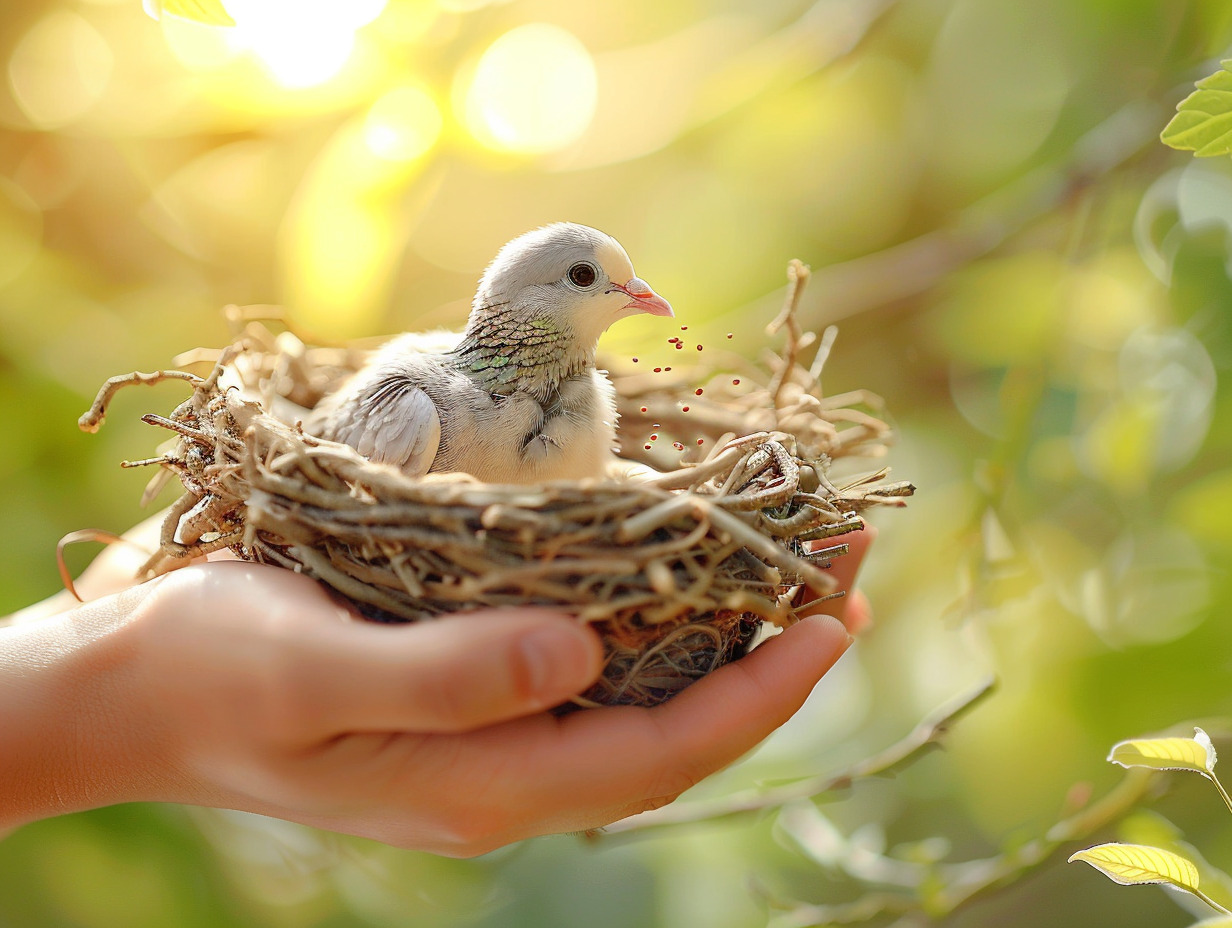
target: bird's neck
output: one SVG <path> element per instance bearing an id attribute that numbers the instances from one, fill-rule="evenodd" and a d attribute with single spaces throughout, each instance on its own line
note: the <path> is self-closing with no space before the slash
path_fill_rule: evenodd
<path id="1" fill-rule="evenodd" d="M 561 381 L 594 366 L 596 342 L 579 339 L 559 318 L 546 311 L 523 308 L 519 310 L 498 306 L 471 317 L 464 335 L 452 354 L 458 367 L 488 393 L 506 394 L 519 389 L 542 398 L 554 394 Z"/>

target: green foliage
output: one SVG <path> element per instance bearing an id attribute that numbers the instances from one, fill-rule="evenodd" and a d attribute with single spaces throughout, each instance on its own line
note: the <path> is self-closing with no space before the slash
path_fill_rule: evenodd
<path id="1" fill-rule="evenodd" d="M 1177 113 L 1161 133 L 1161 141 L 1177 150 L 1193 150 L 1197 157 L 1208 157 L 1232 153 L 1232 60 L 1224 60 L 1221 69 L 1196 83 L 1197 89 L 1177 106 Z"/>
<path id="2" fill-rule="evenodd" d="M 1113 843 L 1097 845 L 1072 854 L 1068 862 L 1084 861 L 1115 882 L 1124 885 L 1136 885 L 1158 883 L 1168 884 L 1197 898 L 1226 916 L 1232 917 L 1232 912 L 1210 897 L 1201 885 L 1200 869 L 1204 869 L 1221 883 L 1226 883 L 1228 877 L 1221 871 L 1216 871 L 1204 861 L 1196 861 L 1175 850 L 1142 844 Z M 1204 776 L 1215 786 L 1228 809 L 1232 813 L 1232 800 L 1214 773 L 1218 757 L 1210 738 L 1202 728 L 1195 728 L 1194 738 L 1170 737 L 1122 741 L 1112 747 L 1108 760 L 1127 768 L 1142 768 L 1155 771 L 1192 771 Z"/>

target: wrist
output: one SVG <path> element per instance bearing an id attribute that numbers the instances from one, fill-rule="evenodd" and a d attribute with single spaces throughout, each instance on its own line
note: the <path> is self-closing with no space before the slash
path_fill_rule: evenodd
<path id="1" fill-rule="evenodd" d="M 136 759 L 138 745 L 130 671 L 124 631 L 126 612 L 116 601 L 137 592 L 129 591 L 34 622 L 0 629 L 0 784 L 0 831 L 43 818 L 142 798 L 148 771 Z"/>

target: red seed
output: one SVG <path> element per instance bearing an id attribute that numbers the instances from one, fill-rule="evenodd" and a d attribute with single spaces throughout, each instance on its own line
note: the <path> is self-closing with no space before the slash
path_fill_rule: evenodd
<path id="1" fill-rule="evenodd" d="M 658 433 L 652 433 L 649 437 L 650 442 L 651 441 L 656 441 L 658 437 Z"/>
<path id="2" fill-rule="evenodd" d="M 641 413 L 645 413 L 648 411 L 648 407 L 644 406 L 640 407 L 640 409 Z"/>
<path id="3" fill-rule="evenodd" d="M 667 367 L 665 367 L 664 370 L 665 372 L 670 371 L 673 369 L 669 366 Z"/>
<path id="4" fill-rule="evenodd" d="M 688 412 L 690 408 L 688 405 L 682 407 L 682 412 Z"/>
<path id="5" fill-rule="evenodd" d="M 645 450 L 651 450 L 652 447 L 651 444 L 645 444 L 644 447 Z"/>
<path id="6" fill-rule="evenodd" d="M 677 441 L 672 443 L 675 450 L 680 451 L 684 451 L 684 446 L 681 442 Z"/>
<path id="7" fill-rule="evenodd" d="M 639 359 L 637 357 L 633 357 L 632 360 L 633 363 L 638 363 Z"/>
<path id="8" fill-rule="evenodd" d="M 655 367 L 652 371 L 657 373 L 662 371 L 662 367 Z"/>
<path id="9" fill-rule="evenodd" d="M 703 345 L 699 344 L 695 346 L 697 351 L 702 351 L 703 349 Z"/>
<path id="10" fill-rule="evenodd" d="M 741 381 L 737 378 L 732 380 L 732 384 L 735 385 L 739 385 Z"/>
<path id="11" fill-rule="evenodd" d="M 681 350 L 683 347 L 683 343 L 678 341 L 675 345 L 676 350 Z"/>
<path id="12" fill-rule="evenodd" d="M 726 338 L 728 339 L 732 339 L 733 337 L 733 333 L 727 333 Z"/>
<path id="13" fill-rule="evenodd" d="M 686 324 L 685 326 L 681 326 L 681 331 L 686 331 L 688 330 L 688 326 Z"/>
<path id="14" fill-rule="evenodd" d="M 700 438 L 698 438 L 696 443 L 700 446 L 704 443 L 704 439 Z"/>
<path id="15" fill-rule="evenodd" d="M 703 395 L 703 389 L 698 387 L 695 391 L 695 395 L 699 395 L 697 396 Z"/>

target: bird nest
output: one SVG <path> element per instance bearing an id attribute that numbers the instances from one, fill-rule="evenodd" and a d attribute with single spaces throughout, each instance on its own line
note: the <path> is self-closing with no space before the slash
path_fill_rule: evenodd
<path id="1" fill-rule="evenodd" d="M 840 537 L 863 527 L 861 512 L 875 504 L 900 505 L 913 489 L 908 483 L 886 483 L 884 470 L 840 481 L 830 473 L 835 461 L 883 455 L 890 430 L 874 413 L 878 402 L 865 393 L 822 396 L 819 377 L 830 341 L 823 339 L 809 368 L 799 359 L 818 339 L 799 330 L 794 312 L 808 268 L 792 263 L 787 306 L 770 328 L 786 330 L 786 346 L 757 368 L 733 356 L 670 354 L 677 364 L 613 377 L 621 415 L 621 462 L 638 472 L 617 478 L 527 486 L 485 484 L 459 474 L 413 478 L 366 460 L 351 448 L 304 434 L 295 412 L 309 409 L 362 363 L 366 353 L 356 348 L 313 347 L 232 307 L 236 341 L 224 350 L 181 357 L 180 363 L 212 361 L 206 377 L 175 369 L 109 379 L 79 424 L 96 431 L 116 390 L 128 385 L 184 380 L 193 393 L 168 415 L 147 414 L 143 420 L 175 433 L 159 455 L 123 466 L 159 466 L 146 498 L 177 477 L 185 490 L 163 521 L 160 547 L 143 570 L 151 577 L 223 548 L 242 558 L 306 573 L 352 601 L 363 614 L 378 621 L 416 621 L 475 608 L 535 604 L 566 609 L 601 633 L 608 657 L 602 677 L 577 704 L 656 704 L 747 650 L 763 622 L 785 627 L 826 598 L 843 595 L 824 568 L 848 550 Z M 669 342 L 679 352 L 686 340 L 679 336 Z"/>

